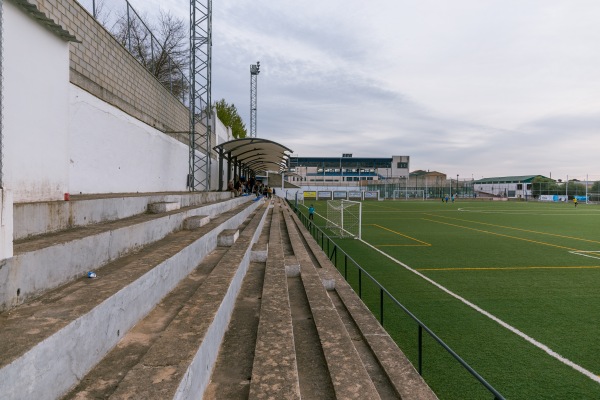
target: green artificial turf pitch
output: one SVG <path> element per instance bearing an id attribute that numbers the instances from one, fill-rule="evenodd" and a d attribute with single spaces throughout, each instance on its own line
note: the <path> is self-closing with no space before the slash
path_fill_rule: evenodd
<path id="1" fill-rule="evenodd" d="M 446 203 L 431 201 L 387 201 L 363 203 L 362 242 L 351 239 L 334 239 L 336 243 L 507 399 L 600 399 L 600 247 L 600 206 L 568 203 L 465 201 Z M 423 376 L 442 399 L 489 399 L 493 397 L 432 339 L 425 335 L 423 339 Z M 417 363 L 417 325 L 384 296 L 384 326 L 416 367 Z M 362 298 L 376 316 L 380 318 L 380 292 L 376 285 L 362 276 L 361 285 Z M 315 225 L 323 226 L 327 202 L 314 202 L 316 211 Z M 349 282 L 358 290 L 358 270 L 350 264 L 346 269 Z M 336 256 L 338 269 L 344 273 L 342 252 Z M 516 330 L 548 350 L 541 349 L 510 329 Z M 441 287 L 461 298 L 457 298 L 444 291 Z"/>

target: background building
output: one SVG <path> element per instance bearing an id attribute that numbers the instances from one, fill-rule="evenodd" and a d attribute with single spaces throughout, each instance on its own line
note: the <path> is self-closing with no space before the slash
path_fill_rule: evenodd
<path id="1" fill-rule="evenodd" d="M 367 181 L 376 181 L 394 178 L 409 177 L 410 156 L 393 156 L 389 158 L 359 157 L 354 157 L 350 154 L 344 154 L 340 157 L 290 157 L 290 169 L 295 175 L 290 177 L 290 182 L 302 185 L 356 185 L 360 182 Z"/>
<path id="2" fill-rule="evenodd" d="M 479 179 L 473 182 L 474 190 L 477 195 L 484 197 L 489 196 L 511 198 L 528 198 L 532 196 L 532 182 L 537 177 L 549 179 L 540 175 L 527 175 L 525 176 L 517 176 L 495 177 Z"/>

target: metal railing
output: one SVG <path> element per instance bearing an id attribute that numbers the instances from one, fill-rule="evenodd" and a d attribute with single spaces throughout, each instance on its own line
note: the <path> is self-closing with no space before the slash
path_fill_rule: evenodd
<path id="1" fill-rule="evenodd" d="M 127 0 L 121 0 L 114 2 L 109 11 L 105 9 L 105 3 L 87 0 L 80 0 L 80 4 L 90 12 L 97 21 L 110 33 L 174 96 L 180 100 L 185 106 L 189 106 L 189 89 L 190 81 L 188 77 L 164 48 L 143 19 Z M 124 36 L 119 38 L 115 31 L 122 28 Z M 143 50 L 149 54 L 140 55 L 141 47 L 148 47 Z M 132 33 L 136 29 L 133 35 L 136 43 L 132 43 Z"/>
<path id="2" fill-rule="evenodd" d="M 378 288 L 379 323 L 384 327 L 384 299 L 387 297 L 395 306 L 401 310 L 417 324 L 417 370 L 420 375 L 423 375 L 423 332 L 425 332 L 448 353 L 471 375 L 488 391 L 493 395 L 495 400 L 502 400 L 505 398 L 493 387 L 439 337 L 400 302 L 382 285 L 370 274 L 365 270 L 349 255 L 340 247 L 319 227 L 315 224 L 291 202 L 286 199 L 290 207 L 293 209 L 300 220 L 325 253 L 334 266 L 339 269 L 338 264 L 338 252 L 343 258 L 343 275 L 345 280 L 349 282 L 348 277 L 348 266 L 350 261 L 358 270 L 358 282 L 357 293 L 359 298 L 363 299 L 363 279 L 368 279 Z"/>

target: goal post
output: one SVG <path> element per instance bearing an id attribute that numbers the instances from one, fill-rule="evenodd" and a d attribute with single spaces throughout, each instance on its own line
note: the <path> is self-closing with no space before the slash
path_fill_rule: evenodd
<path id="1" fill-rule="evenodd" d="M 353 237 L 361 240 L 362 210 L 362 203 L 357 201 L 345 200 L 329 200 L 327 203 L 326 228 L 336 237 L 346 238 Z"/>
<path id="2" fill-rule="evenodd" d="M 425 200 L 425 190 L 419 189 L 393 189 L 393 200 Z"/>

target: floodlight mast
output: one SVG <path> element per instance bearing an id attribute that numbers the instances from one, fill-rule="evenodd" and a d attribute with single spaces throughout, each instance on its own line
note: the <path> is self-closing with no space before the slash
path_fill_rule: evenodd
<path id="1" fill-rule="evenodd" d="M 190 191 L 210 191 L 211 157 L 212 110 L 211 89 L 212 44 L 212 0 L 190 0 L 190 49 L 189 126 L 189 171 L 187 179 L 187 186 Z M 202 121 L 204 128 L 199 125 Z"/>
<path id="2" fill-rule="evenodd" d="M 257 78 L 260 71 L 260 63 L 258 60 L 257 63 L 250 65 L 250 124 L 250 137 L 255 138 L 257 137 Z"/>

